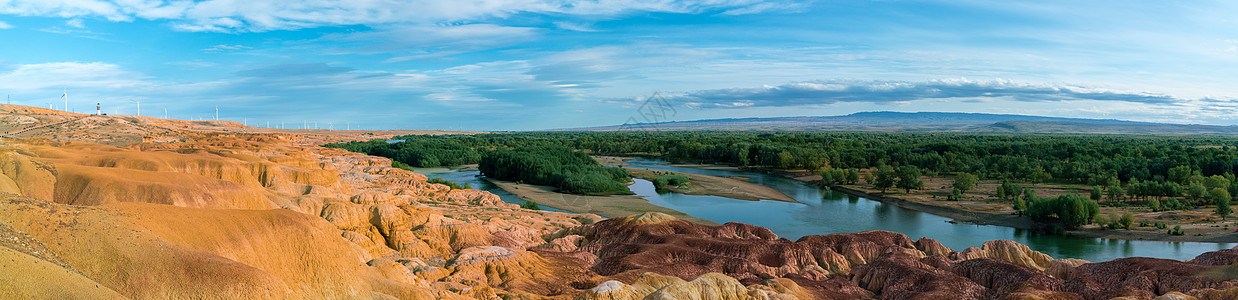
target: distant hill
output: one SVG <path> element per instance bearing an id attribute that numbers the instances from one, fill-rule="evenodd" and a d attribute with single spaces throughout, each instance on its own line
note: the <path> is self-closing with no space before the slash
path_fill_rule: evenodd
<path id="1" fill-rule="evenodd" d="M 715 119 L 643 124 L 625 126 L 621 125 L 570 129 L 565 130 L 598 131 L 641 130 L 670 131 L 713 131 L 717 130 L 744 131 L 869 131 L 892 132 L 954 132 L 977 133 L 1065 133 L 1120 134 L 1185 135 L 1238 135 L 1238 126 L 1187 125 L 1127 121 L 1111 119 L 1092 119 L 1051 117 L 1005 114 L 926 112 L 909 113 L 898 112 L 863 112 L 840 116 L 817 116 Z"/>

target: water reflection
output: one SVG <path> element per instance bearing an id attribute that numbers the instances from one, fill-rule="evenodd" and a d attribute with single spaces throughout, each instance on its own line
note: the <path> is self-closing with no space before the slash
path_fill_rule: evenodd
<path id="1" fill-rule="evenodd" d="M 471 170 L 465 171 L 442 168 L 416 168 L 414 172 L 425 175 L 429 178 L 433 178 L 438 177 L 461 185 L 468 184 L 474 189 L 490 192 L 498 196 L 505 202 L 517 204 L 523 204 L 527 202 L 518 197 L 487 181 L 480 177 L 480 171 L 476 170 Z M 561 210 L 546 206 L 540 206 L 541 210 L 564 212 Z"/>
<path id="2" fill-rule="evenodd" d="M 650 182 L 638 179 L 631 189 L 639 195 L 644 196 L 654 204 L 670 208 L 719 223 L 740 222 L 766 227 L 783 237 L 797 239 L 805 235 L 853 232 L 868 230 L 889 230 L 903 233 L 914 239 L 921 237 L 933 238 L 948 247 L 958 250 L 980 245 L 986 241 L 1001 239 L 1013 240 L 1057 258 L 1071 257 L 1094 261 L 1104 261 L 1122 257 L 1141 256 L 1186 260 L 1204 252 L 1234 247 L 1234 243 L 1192 243 L 1112 240 L 1045 235 L 1019 229 L 998 226 L 948 223 L 950 219 L 841 193 L 826 190 L 790 179 L 752 172 L 725 170 L 706 170 L 670 166 L 655 160 L 628 161 L 634 167 L 718 176 L 741 176 L 750 178 L 750 182 L 773 187 L 804 203 L 791 203 L 776 201 L 746 201 L 713 196 L 685 195 L 674 193 L 657 193 Z"/>

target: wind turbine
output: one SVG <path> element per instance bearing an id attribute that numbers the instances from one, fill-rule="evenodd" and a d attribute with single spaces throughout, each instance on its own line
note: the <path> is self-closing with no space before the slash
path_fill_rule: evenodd
<path id="1" fill-rule="evenodd" d="M 137 111 L 136 115 L 139 116 L 140 116 L 140 101 L 132 99 L 130 99 L 131 102 L 135 102 L 137 105 Z"/>
<path id="2" fill-rule="evenodd" d="M 68 112 L 68 102 L 69 100 L 67 92 L 67 87 L 65 87 L 64 90 L 64 92 L 62 96 L 64 99 L 64 111 Z"/>
<path id="3" fill-rule="evenodd" d="M 218 114 L 219 114 L 219 110 L 217 106 L 215 108 L 215 120 L 217 121 L 219 119 Z"/>

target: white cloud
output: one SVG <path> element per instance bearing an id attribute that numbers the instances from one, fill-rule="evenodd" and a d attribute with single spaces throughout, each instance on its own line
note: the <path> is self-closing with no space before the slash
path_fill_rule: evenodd
<path id="1" fill-rule="evenodd" d="M 315 41 L 326 41 L 339 46 L 327 51 L 333 53 L 348 53 L 369 54 L 386 53 L 407 49 L 419 49 L 426 52 L 413 56 L 431 56 L 433 52 L 444 51 L 460 52 L 492 47 L 531 39 L 539 29 L 535 28 L 503 26 L 491 24 L 461 24 L 459 25 L 408 25 L 384 27 L 380 30 L 350 33 L 338 33 L 326 35 Z M 393 61 L 408 60 L 399 57 Z"/>
<path id="2" fill-rule="evenodd" d="M 786 107 L 831 104 L 843 102 L 860 102 L 880 104 L 906 105 L 911 101 L 945 99 L 959 99 L 972 102 L 977 99 L 992 98 L 1023 102 L 1051 102 L 1096 101 L 1135 103 L 1150 105 L 1173 106 L 1187 103 L 1191 100 L 1147 92 L 1119 91 L 1066 85 L 1022 83 L 1007 80 L 975 81 L 964 79 L 948 79 L 920 82 L 886 81 L 824 80 L 791 83 L 774 86 L 768 85 L 752 88 L 731 88 L 693 91 L 666 95 L 666 98 L 678 102 L 692 103 L 697 107 L 729 108 L 752 106 Z"/>
<path id="3" fill-rule="evenodd" d="M 600 31 L 588 24 L 562 21 L 554 22 L 554 23 L 558 28 L 572 31 L 587 32 L 597 32 Z"/>
<path id="4" fill-rule="evenodd" d="M 6 73 L 0 73 L 0 89 L 26 91 L 68 86 L 76 88 L 127 88 L 138 87 L 148 85 L 142 80 L 147 76 L 124 70 L 117 65 L 95 62 L 89 63 L 67 62 L 60 62 L 56 63 L 32 64 L 20 65 Z"/>
<path id="5" fill-rule="evenodd" d="M 720 10 L 728 14 L 743 14 L 797 6 L 792 2 L 770 2 L 758 0 L 717 0 L 695 1 L 662 0 L 489 0 L 447 1 L 420 0 L 410 1 L 388 0 L 332 1 L 304 0 L 209 0 L 196 2 L 175 0 L 11 0 L 0 2 L 0 13 L 27 16 L 44 16 L 68 18 L 99 17 L 114 21 L 131 21 L 137 18 L 153 20 L 174 20 L 176 28 L 189 31 L 264 31 L 340 25 L 430 24 L 477 20 L 494 17 L 500 18 L 521 13 L 550 13 L 587 16 L 621 14 L 641 11 L 685 13 Z"/>
<path id="6" fill-rule="evenodd" d="M 218 45 L 215 45 L 201 50 L 207 52 L 220 52 L 228 50 L 239 50 L 250 49 L 252 48 L 242 45 L 233 45 L 222 44 Z"/>
<path id="7" fill-rule="evenodd" d="M 80 19 L 71 19 L 67 21 L 64 23 L 68 26 L 76 28 L 85 28 L 84 20 Z"/>
<path id="8" fill-rule="evenodd" d="M 14 26 L 5 22 L 1 21 L 0 22 L 0 29 L 10 29 L 14 28 Z"/>

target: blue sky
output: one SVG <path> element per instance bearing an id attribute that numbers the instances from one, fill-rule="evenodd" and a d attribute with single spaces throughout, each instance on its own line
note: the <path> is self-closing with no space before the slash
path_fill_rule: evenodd
<path id="1" fill-rule="evenodd" d="M 1225 125 L 1238 124 L 1238 1 L 919 1 L 595 0 L 325 1 L 311 0 L 223 0 L 201 1 L 127 0 L 0 0 L 0 94 L 11 95 L 12 104 L 62 108 L 61 89 L 69 88 L 71 111 L 88 112 L 100 101 L 109 113 L 135 114 L 140 100 L 143 115 L 184 119 L 213 118 L 217 106 L 222 118 L 264 127 L 268 122 L 294 128 L 305 122 L 377 129 L 527 130 L 621 124 L 633 117 L 646 97 L 657 92 L 677 108 L 670 120 L 845 114 L 862 111 L 934 111 L 1004 113 Z"/>

